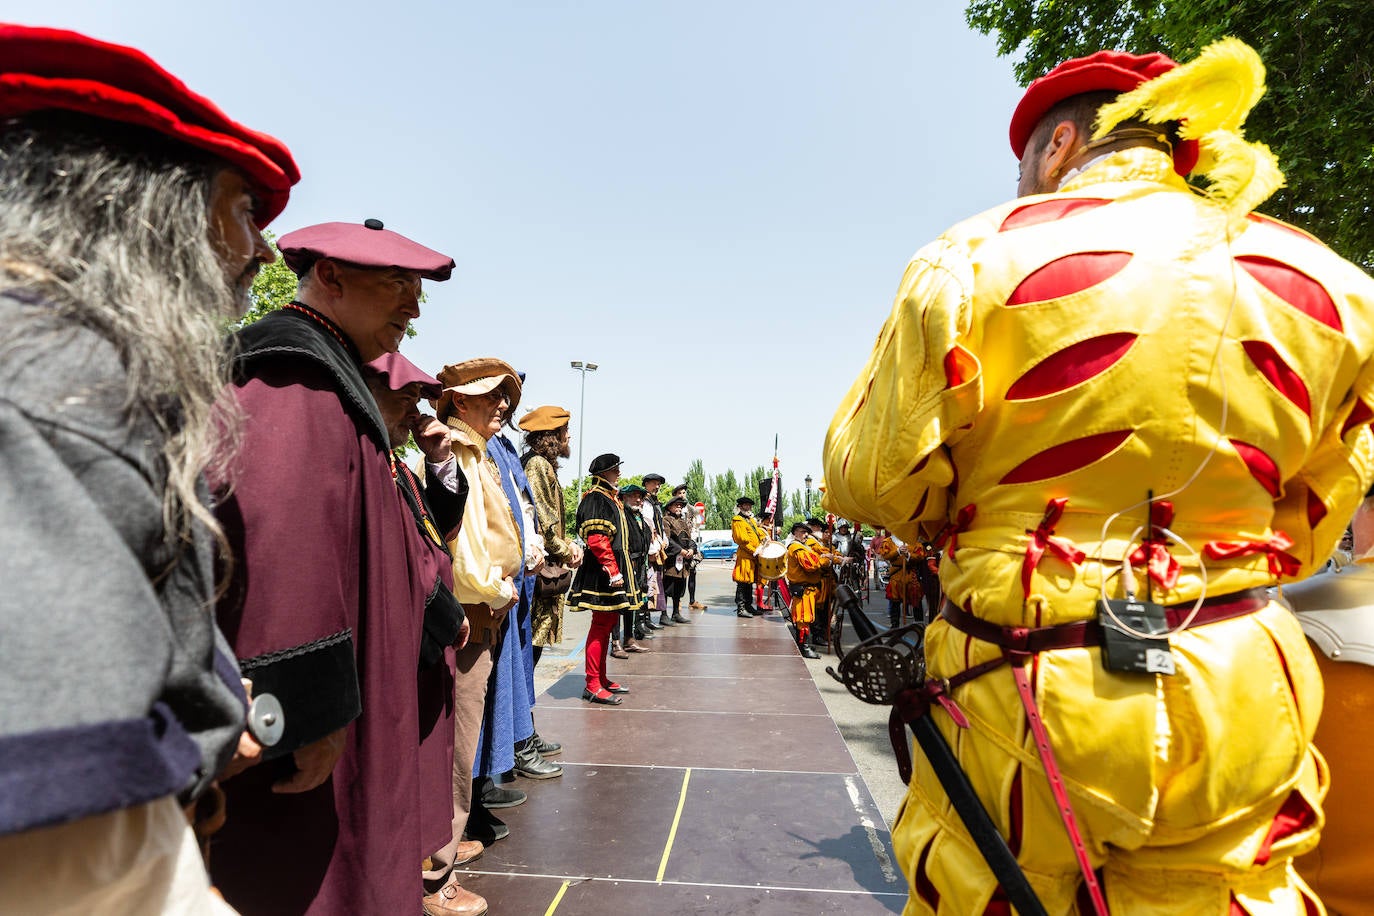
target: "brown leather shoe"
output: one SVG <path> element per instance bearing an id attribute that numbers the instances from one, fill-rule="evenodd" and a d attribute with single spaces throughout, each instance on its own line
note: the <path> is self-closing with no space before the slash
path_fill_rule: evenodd
<path id="1" fill-rule="evenodd" d="M 624 650 L 619 642 L 613 642 L 608 654 L 610 657 L 620 659 L 627 659 L 629 656 Z"/>
<path id="2" fill-rule="evenodd" d="M 451 876 L 448 882 L 437 891 L 422 898 L 424 916 L 482 916 L 488 912 L 488 904 L 484 898 L 461 887 L 455 878 Z"/>
<path id="3" fill-rule="evenodd" d="M 643 646 L 638 643 L 633 643 L 631 644 L 627 644 L 623 647 L 627 653 L 646 653 L 652 651 L 647 647 Z"/>
<path id="4" fill-rule="evenodd" d="M 470 841 L 461 841 L 455 849 L 454 862 L 455 867 L 465 865 L 480 858 L 484 851 L 485 847 L 480 841 L 474 840 Z"/>

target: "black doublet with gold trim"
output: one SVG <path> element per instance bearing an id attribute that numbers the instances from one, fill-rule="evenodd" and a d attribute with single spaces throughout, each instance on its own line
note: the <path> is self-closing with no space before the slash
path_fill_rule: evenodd
<path id="1" fill-rule="evenodd" d="M 589 549 L 574 579 L 568 601 L 570 606 L 580 610 L 617 612 L 639 605 L 638 583 L 628 561 L 625 548 L 626 516 L 618 494 L 607 482 L 594 477 L 592 485 L 582 496 L 576 515 L 577 534 L 585 541 L 597 534 L 607 536 L 616 563 L 625 580 L 621 586 L 610 585 L 610 576 L 593 553 Z"/>

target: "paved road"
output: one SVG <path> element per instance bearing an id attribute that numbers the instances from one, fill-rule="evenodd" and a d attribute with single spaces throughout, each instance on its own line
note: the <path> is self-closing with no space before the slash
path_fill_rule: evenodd
<path id="1" fill-rule="evenodd" d="M 823 655 L 821 659 L 805 663 L 883 818 L 890 827 L 905 790 L 899 777 L 887 730 L 888 708 L 869 705 L 858 700 L 824 671 L 837 663 L 833 656 Z M 591 616 L 585 613 L 565 613 L 565 635 L 561 646 L 547 649 L 535 673 L 536 695 L 542 694 L 569 672 L 583 668 L 582 648 Z M 734 585 L 730 578 L 730 566 L 723 561 L 704 561 L 698 572 L 698 598 L 712 608 L 730 607 L 733 603 Z M 881 620 L 886 615 L 884 610 L 874 612 L 875 619 Z M 612 666 L 627 665 L 633 663 L 612 661 Z M 874 601 L 869 606 L 877 608 L 880 602 Z"/>

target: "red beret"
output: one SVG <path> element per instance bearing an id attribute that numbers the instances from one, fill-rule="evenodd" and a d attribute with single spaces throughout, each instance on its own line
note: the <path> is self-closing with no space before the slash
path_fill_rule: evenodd
<path id="1" fill-rule="evenodd" d="M 443 387 L 439 380 L 425 373 L 398 352 L 385 354 L 366 364 L 363 368 L 382 377 L 388 388 L 393 391 L 398 391 L 410 384 L 417 383 L 421 386 L 421 397 L 434 400 L 440 396 Z"/>
<path id="2" fill-rule="evenodd" d="M 1086 57 L 1065 61 L 1031 83 L 1012 116 L 1010 127 L 1011 148 L 1018 159 L 1023 158 L 1026 146 L 1038 123 L 1053 106 L 1075 95 L 1100 91 L 1126 92 L 1175 68 L 1177 63 L 1164 54 L 1136 55 L 1124 52 L 1103 50 Z M 1196 141 L 1182 141 L 1175 146 L 1175 171 L 1186 176 L 1197 163 L 1198 150 Z"/>
<path id="3" fill-rule="evenodd" d="M 283 210 L 300 173 L 288 149 L 280 141 L 234 122 L 209 100 L 197 94 L 137 49 L 102 42 L 71 31 L 0 24 L 0 118 L 11 118 L 42 111 L 63 110 L 149 129 L 212 154 L 241 171 L 255 188 L 260 202 L 254 216 L 259 227 L 265 226 Z"/>
<path id="4" fill-rule="evenodd" d="M 300 277 L 320 258 L 343 261 L 360 267 L 380 269 L 393 268 L 416 271 L 426 279 L 442 281 L 450 278 L 455 262 L 448 256 L 423 246 L 400 234 L 386 229 L 380 220 L 368 219 L 361 224 L 338 222 L 324 223 L 302 228 L 282 236 L 277 243 L 286 265 Z"/>

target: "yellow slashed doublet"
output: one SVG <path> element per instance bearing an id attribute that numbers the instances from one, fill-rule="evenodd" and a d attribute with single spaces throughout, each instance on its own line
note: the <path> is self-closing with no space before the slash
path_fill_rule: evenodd
<path id="1" fill-rule="evenodd" d="M 789 591 L 792 597 L 791 608 L 793 622 L 799 627 L 807 626 L 814 622 L 818 592 L 823 579 L 823 570 L 831 564 L 829 556 L 802 542 L 794 541 L 787 546 L 787 570 L 786 575 Z"/>
<path id="2" fill-rule="evenodd" d="M 949 600 L 997 626 L 1048 626 L 1092 618 L 1105 574 L 1112 598 L 1122 595 L 1117 574 L 1126 555 L 1158 603 L 1177 604 L 1227 594 L 1310 573 L 1324 563 L 1374 474 L 1374 282 L 1306 234 L 1265 218 L 1240 219 L 1184 185 L 1162 153 L 1140 148 L 1112 153 L 1054 193 L 1018 199 L 960 224 L 914 256 L 867 366 L 839 408 L 825 445 L 827 509 L 888 528 L 908 542 L 952 532 L 940 576 Z M 1297 623 L 1281 606 L 1270 605 L 1250 614 L 1178 632 L 1171 639 L 1176 675 L 1108 673 L 1096 647 L 1046 651 L 1034 657 L 1033 686 L 1094 865 L 1102 868 L 1113 913 L 1227 913 L 1231 895 L 1252 915 L 1304 912 L 1290 857 L 1315 845 L 1326 776 L 1310 745 L 1323 698 L 1316 666 Z M 1051 914 L 1069 911 L 1080 879 L 1007 665 L 953 691 L 973 727 L 960 731 L 942 711 L 933 714 L 1001 830 L 1006 834 Z M 894 829 L 895 848 L 914 889 L 907 914 L 932 912 L 935 888 L 941 913 L 981 913 L 996 887 L 925 760 L 920 758 Z M 1003 653 L 938 619 L 926 633 L 929 674 L 944 679 Z M 1155 523 L 1187 540 L 1186 548 L 1149 536 L 1144 500 L 1151 489 L 1157 498 Z M 1298 816 L 1298 825 L 1270 835 L 1281 807 Z"/>
<path id="3" fill-rule="evenodd" d="M 756 584 L 757 564 L 754 553 L 767 538 L 767 532 L 752 519 L 741 515 L 735 515 L 732 519 L 732 539 L 737 546 L 733 570 L 733 580 L 737 583 Z"/>

